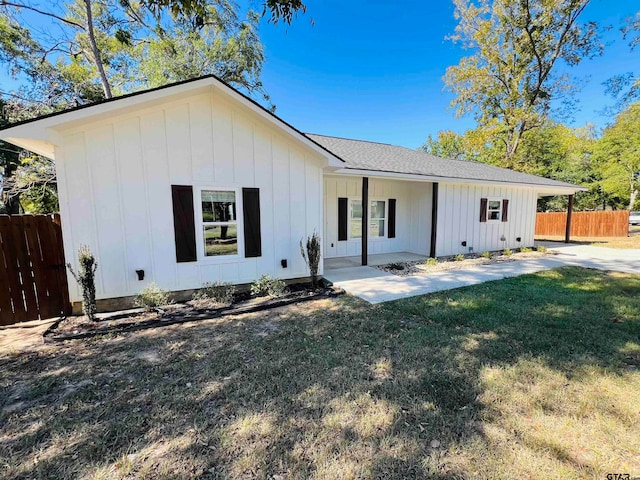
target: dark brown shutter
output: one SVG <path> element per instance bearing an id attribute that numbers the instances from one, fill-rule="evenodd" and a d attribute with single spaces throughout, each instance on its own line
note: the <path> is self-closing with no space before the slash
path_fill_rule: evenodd
<path id="1" fill-rule="evenodd" d="M 196 244 L 196 239 L 194 213 L 193 192 L 192 186 L 172 185 L 172 195 L 174 222 L 174 231 L 176 251 L 176 259 L 177 263 L 197 261 Z"/>
<path id="2" fill-rule="evenodd" d="M 338 198 L 338 241 L 347 241 L 347 229 L 348 207 L 348 198 Z"/>
<path id="3" fill-rule="evenodd" d="M 261 234 L 260 211 L 259 188 L 243 188 L 243 205 L 245 256 L 246 258 L 261 257 Z"/>
<path id="4" fill-rule="evenodd" d="M 507 222 L 508 220 L 508 212 L 509 200 L 507 199 L 503 199 L 502 202 L 502 222 Z"/>
<path id="5" fill-rule="evenodd" d="M 485 222 L 487 221 L 487 217 L 488 199 L 486 198 L 481 198 L 480 201 L 480 222 L 486 223 Z"/>
<path id="6" fill-rule="evenodd" d="M 396 238 L 396 199 L 389 199 L 388 214 L 388 232 L 387 238 Z"/>

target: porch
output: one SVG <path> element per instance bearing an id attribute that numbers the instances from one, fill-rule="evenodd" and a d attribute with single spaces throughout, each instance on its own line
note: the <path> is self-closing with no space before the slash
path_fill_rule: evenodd
<path id="1" fill-rule="evenodd" d="M 377 266 L 395 263 L 417 261 L 425 261 L 428 257 L 424 255 L 417 254 L 409 252 L 395 252 L 393 253 L 371 254 L 367 255 L 367 264 L 371 266 Z M 324 260 L 324 271 L 327 272 L 331 270 L 335 270 L 345 268 L 358 267 L 362 265 L 362 258 L 360 254 L 355 256 L 351 256 L 328 258 Z"/>

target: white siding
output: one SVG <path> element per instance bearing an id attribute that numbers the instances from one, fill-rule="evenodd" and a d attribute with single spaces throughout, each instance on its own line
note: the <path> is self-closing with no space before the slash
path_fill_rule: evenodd
<path id="1" fill-rule="evenodd" d="M 369 200 L 387 200 L 393 198 L 396 199 L 396 237 L 391 239 L 386 237 L 369 239 L 368 249 L 370 254 L 401 252 L 408 252 L 427 254 L 429 249 L 431 206 L 431 183 L 386 180 L 369 178 Z M 338 198 L 360 199 L 362 194 L 362 178 L 353 176 L 332 176 L 325 176 L 324 183 L 325 232 L 324 245 L 324 254 L 325 258 L 361 255 L 361 238 L 338 241 Z M 388 210 L 386 228 L 388 228 Z"/>
<path id="2" fill-rule="evenodd" d="M 534 189 L 526 188 L 440 183 L 438 203 L 439 208 L 436 248 L 437 256 L 451 255 L 469 252 L 469 247 L 473 248 L 473 252 L 494 251 L 508 248 L 533 247 L 537 195 Z M 496 221 L 480 222 L 480 198 L 509 199 L 508 222 Z M 466 248 L 461 245 L 462 241 L 468 242 Z M 504 235 L 505 241 L 500 240 Z M 519 236 L 521 241 L 516 241 Z"/>
<path id="3" fill-rule="evenodd" d="M 199 288 L 203 282 L 219 280 L 241 283 L 250 282 L 265 273 L 285 278 L 307 276 L 308 271 L 300 255 L 298 241 L 316 230 L 322 235 L 322 158 L 316 153 L 306 149 L 244 107 L 211 93 L 191 97 L 62 132 L 63 144 L 56 149 L 66 258 L 74 264 L 78 246 L 88 244 L 98 260 L 97 295 L 98 299 L 132 295 L 153 281 L 165 289 L 176 290 Z M 236 188 L 240 197 L 242 187 L 260 188 L 262 243 L 262 257 L 245 259 L 241 247 L 237 258 L 205 258 L 200 251 L 198 262 L 176 263 L 171 192 L 171 184 L 192 185 L 196 194 L 198 188 Z M 72 302 L 80 299 L 79 290 L 70 276 Z M 145 269 L 145 281 L 137 281 L 136 269 Z M 196 210 L 196 236 L 202 234 Z M 288 259 L 288 269 L 281 268 L 280 259 Z M 243 234 L 240 222 L 239 237 Z"/>

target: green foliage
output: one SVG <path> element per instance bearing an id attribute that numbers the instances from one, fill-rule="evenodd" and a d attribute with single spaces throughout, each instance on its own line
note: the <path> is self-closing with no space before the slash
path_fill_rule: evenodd
<path id="1" fill-rule="evenodd" d="M 234 296 L 236 292 L 236 286 L 228 282 L 219 282 L 208 282 L 204 284 L 202 288 L 193 294 L 193 300 L 197 302 L 210 302 L 215 304 L 230 305 L 234 302 Z"/>
<path id="2" fill-rule="evenodd" d="M 316 290 L 318 283 L 318 272 L 321 255 L 321 247 L 320 238 L 315 230 L 311 237 L 307 237 L 306 250 L 302 240 L 300 240 L 300 250 L 302 256 L 309 268 L 312 281 L 312 288 Z"/>
<path id="3" fill-rule="evenodd" d="M 456 254 L 454 257 L 454 261 L 461 261 L 465 260 L 465 256 L 462 254 Z"/>
<path id="4" fill-rule="evenodd" d="M 547 248 L 543 245 L 539 245 L 535 247 L 535 248 L 537 252 L 545 253 L 547 252 Z"/>
<path id="5" fill-rule="evenodd" d="M 438 263 L 438 259 L 437 258 L 429 257 L 425 262 L 426 265 L 435 265 Z"/>
<path id="6" fill-rule="evenodd" d="M 528 247 L 522 247 L 521 249 L 520 247 L 520 252 L 523 253 L 527 253 L 532 252 L 532 249 Z"/>
<path id="7" fill-rule="evenodd" d="M 640 134 L 640 103 L 635 103 L 616 117 L 614 124 L 604 130 L 602 137 L 597 143 L 594 155 L 598 170 L 603 178 L 601 185 L 603 190 L 612 196 L 620 199 L 621 207 L 633 210 L 636 206 L 640 184 Z"/>
<path id="8" fill-rule="evenodd" d="M 134 305 L 144 308 L 145 311 L 153 311 L 160 307 L 170 303 L 170 296 L 169 291 L 162 289 L 154 282 L 146 287 L 137 294 L 134 300 Z"/>
<path id="9" fill-rule="evenodd" d="M 512 250 L 507 248 L 502 251 L 502 255 L 506 256 L 510 256 L 514 253 L 513 252 Z"/>
<path id="10" fill-rule="evenodd" d="M 480 254 L 480 256 L 483 258 L 490 259 L 491 257 L 491 252 L 487 251 L 485 251 Z"/>
<path id="11" fill-rule="evenodd" d="M 449 38 L 472 51 L 471 55 L 462 58 L 458 65 L 449 67 L 444 78 L 447 87 L 455 96 L 452 105 L 459 115 L 473 112 L 478 124 L 504 145 L 504 166 L 510 167 L 512 158 L 516 152 L 523 134 L 541 125 L 551 111 L 552 99 L 568 98 L 574 89 L 567 76 L 554 74 L 558 63 L 577 65 L 581 60 L 601 53 L 602 47 L 598 40 L 596 24 L 590 23 L 582 25 L 577 21 L 590 0 L 547 0 L 543 2 L 527 2 L 519 0 L 455 0 L 456 33 Z"/>
<path id="12" fill-rule="evenodd" d="M 67 267 L 77 282 L 81 289 L 83 302 L 82 305 L 84 314 L 91 320 L 95 322 L 95 316 L 97 311 L 95 295 L 96 291 L 95 284 L 95 273 L 98 266 L 95 259 L 88 246 L 82 244 L 78 250 L 78 272 L 75 271 L 70 263 L 67 263 Z"/>
<path id="13" fill-rule="evenodd" d="M 443 158 L 454 159 L 458 160 L 467 158 L 469 152 L 469 148 L 465 141 L 465 137 L 454 132 L 450 131 L 439 131 L 435 140 L 430 134 L 428 137 L 426 143 L 421 146 L 420 149 L 429 154 Z"/>
<path id="14" fill-rule="evenodd" d="M 251 284 L 250 291 L 253 296 L 260 296 L 279 297 L 288 293 L 288 289 L 285 282 L 281 280 L 265 274 Z"/>

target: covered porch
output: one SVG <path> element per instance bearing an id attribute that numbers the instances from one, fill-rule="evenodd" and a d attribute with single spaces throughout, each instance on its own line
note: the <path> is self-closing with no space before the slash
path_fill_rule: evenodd
<path id="1" fill-rule="evenodd" d="M 374 267 L 394 263 L 421 261 L 425 261 L 428 257 L 424 255 L 407 252 L 393 252 L 395 253 L 369 254 L 367 257 L 367 265 Z M 355 256 L 339 257 L 325 259 L 324 266 L 325 273 L 332 270 L 362 266 L 362 255 Z"/>

